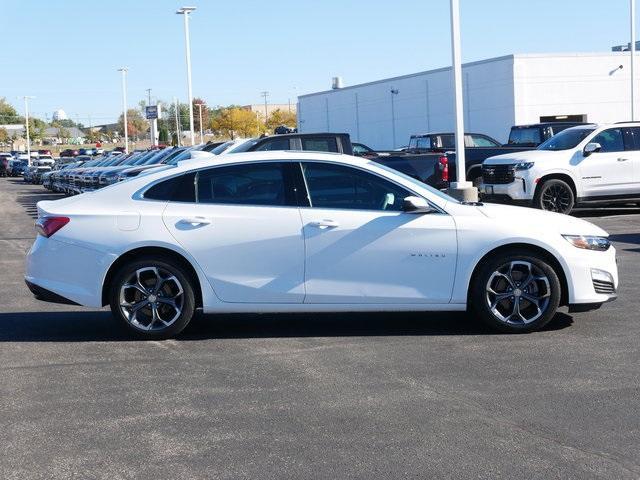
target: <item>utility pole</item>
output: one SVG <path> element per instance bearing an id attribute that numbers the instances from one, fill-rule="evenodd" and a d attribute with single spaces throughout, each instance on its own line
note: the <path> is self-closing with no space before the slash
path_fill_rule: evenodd
<path id="1" fill-rule="evenodd" d="M 175 13 L 183 15 L 184 19 L 185 41 L 186 64 L 187 68 L 188 97 L 189 107 L 190 133 L 191 145 L 195 144 L 194 124 L 193 101 L 192 87 L 191 70 L 190 36 L 189 33 L 189 23 L 190 13 L 197 9 L 194 7 L 182 7 Z"/>
<path id="2" fill-rule="evenodd" d="M 455 129 L 456 163 L 456 182 L 451 183 L 449 189 L 449 194 L 460 200 L 467 201 L 478 201 L 478 196 L 477 189 L 473 186 L 471 182 L 466 181 L 465 146 L 464 141 L 463 93 L 462 82 L 462 73 L 460 43 L 459 0 L 450 0 L 451 30 L 452 62 L 452 68 L 454 88 L 454 107 Z"/>
<path id="3" fill-rule="evenodd" d="M 28 159 L 28 166 L 31 166 L 31 157 L 30 138 L 29 121 L 29 117 L 28 100 L 36 98 L 33 96 L 23 96 L 24 100 L 25 110 L 25 118 L 26 140 L 26 144 Z"/>
<path id="4" fill-rule="evenodd" d="M 179 113 L 179 106 L 178 101 L 176 97 L 174 97 L 175 110 L 175 114 L 176 132 L 178 146 L 181 146 L 180 132 Z"/>
<path id="5" fill-rule="evenodd" d="M 202 103 L 198 103 L 197 105 L 199 109 L 199 116 L 200 136 L 200 143 L 204 143 L 203 136 L 203 132 L 202 113 Z"/>
<path id="6" fill-rule="evenodd" d="M 121 67 L 118 71 L 122 72 L 122 82 L 123 104 L 123 122 L 124 126 L 125 146 L 125 154 L 129 153 L 128 152 L 128 132 L 127 109 L 126 84 L 126 76 L 128 69 L 127 67 Z"/>
<path id="7" fill-rule="evenodd" d="M 268 106 L 267 99 L 269 95 L 269 92 L 267 91 L 263 91 L 262 90 L 261 95 L 264 99 L 264 104 L 265 116 L 264 120 L 266 125 L 267 120 L 268 116 Z"/>
<path id="8" fill-rule="evenodd" d="M 631 54 L 630 63 L 631 87 L 631 121 L 635 121 L 635 77 L 634 73 L 635 69 L 635 36 L 636 38 L 635 29 L 635 0 L 630 0 L 630 37 L 631 35 L 630 44 L 630 56 Z"/>

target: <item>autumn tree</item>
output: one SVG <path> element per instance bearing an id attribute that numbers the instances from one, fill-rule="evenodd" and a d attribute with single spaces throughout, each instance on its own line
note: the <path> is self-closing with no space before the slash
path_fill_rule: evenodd
<path id="1" fill-rule="evenodd" d="M 138 109 L 127 109 L 127 116 L 128 136 L 136 139 L 145 133 L 148 129 L 148 122 L 142 115 Z M 118 120 L 118 129 L 124 134 L 124 121 L 122 113 Z"/>
<path id="2" fill-rule="evenodd" d="M 237 107 L 223 108 L 217 111 L 210 124 L 212 129 L 220 135 L 233 138 L 237 135 L 244 137 L 256 136 L 260 130 L 260 121 L 257 115 L 250 110 Z"/>
<path id="3" fill-rule="evenodd" d="M 10 138 L 10 137 L 6 129 L 4 128 L 0 128 L 0 144 L 4 144 L 9 142 Z"/>
<path id="4" fill-rule="evenodd" d="M 269 116 L 266 122 L 266 127 L 271 131 L 272 131 L 279 126 L 296 127 L 297 123 L 296 112 L 284 111 L 280 109 L 275 109 Z"/>

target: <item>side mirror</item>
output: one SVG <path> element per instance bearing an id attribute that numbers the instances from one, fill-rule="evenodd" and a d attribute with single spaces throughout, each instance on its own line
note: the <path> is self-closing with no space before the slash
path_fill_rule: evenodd
<path id="1" fill-rule="evenodd" d="M 598 152 L 599 152 L 602 148 L 600 144 L 595 142 L 591 142 L 586 145 L 583 152 L 585 157 L 588 156 L 593 153 Z"/>
<path id="2" fill-rule="evenodd" d="M 431 213 L 437 211 L 430 206 L 428 202 L 424 198 L 415 196 L 404 197 L 403 204 L 403 211 L 407 213 L 422 214 Z"/>

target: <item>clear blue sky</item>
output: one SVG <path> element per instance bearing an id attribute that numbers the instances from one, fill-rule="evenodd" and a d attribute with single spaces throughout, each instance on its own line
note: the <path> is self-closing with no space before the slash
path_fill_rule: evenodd
<path id="1" fill-rule="evenodd" d="M 198 7 L 191 20 L 191 30 L 194 95 L 204 98 L 210 105 L 261 103 L 260 91 L 270 90 L 270 102 L 283 103 L 299 94 L 329 89 L 331 76 L 340 75 L 348 85 L 450 65 L 449 0 L 233 0 L 191 0 L 183 4 Z M 156 97 L 169 101 L 175 96 L 186 102 L 183 18 L 173 13 L 183 3 L 171 0 L 0 0 L 2 46 L 0 50 L 0 93 L 23 112 L 20 95 L 36 95 L 31 111 L 43 118 L 62 107 L 72 119 L 95 124 L 113 121 L 121 112 L 119 65 L 129 66 L 128 103 L 134 107 L 150 87 Z M 461 0 L 462 55 L 465 62 L 513 53 L 575 52 L 608 51 L 612 45 L 626 43 L 629 37 L 628 0 Z"/>

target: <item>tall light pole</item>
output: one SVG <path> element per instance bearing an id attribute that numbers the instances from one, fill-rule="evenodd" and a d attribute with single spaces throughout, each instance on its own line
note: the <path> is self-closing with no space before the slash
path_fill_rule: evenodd
<path id="1" fill-rule="evenodd" d="M 392 148 L 395 149 L 396 147 L 396 135 L 395 112 L 395 102 L 394 100 L 395 96 L 399 94 L 399 90 L 392 87 L 390 91 L 391 95 L 391 104 L 392 126 Z"/>
<path id="2" fill-rule="evenodd" d="M 265 119 L 265 126 L 267 121 L 268 115 L 268 105 L 267 101 L 269 94 L 269 92 L 267 91 L 263 91 L 262 90 L 261 95 L 264 99 Z"/>
<path id="3" fill-rule="evenodd" d="M 459 0 L 450 0 L 451 28 L 452 66 L 454 89 L 455 144 L 456 148 L 456 173 L 457 181 L 451 183 L 449 191 L 451 195 L 461 200 L 468 201 L 477 201 L 477 189 L 473 187 L 471 182 L 466 181 L 466 174 L 464 132 L 463 102 L 462 73 L 460 43 Z"/>
<path id="4" fill-rule="evenodd" d="M 29 118 L 28 100 L 36 98 L 33 96 L 23 96 L 25 109 L 25 118 L 26 140 L 26 144 L 28 159 L 28 166 L 31 166 L 31 156 L 30 141 Z"/>
<path id="5" fill-rule="evenodd" d="M 204 143 L 203 138 L 203 132 L 202 113 L 202 108 L 203 104 L 202 103 L 198 103 L 197 105 L 199 109 L 199 116 L 200 136 L 200 143 Z"/>
<path id="6" fill-rule="evenodd" d="M 126 84 L 126 76 L 128 69 L 127 67 L 122 67 L 118 69 L 122 74 L 122 83 L 123 105 L 123 119 L 125 142 L 125 154 L 129 153 L 128 152 L 128 132 L 127 109 Z"/>
<path id="7" fill-rule="evenodd" d="M 179 105 L 178 101 L 176 97 L 174 97 L 175 113 L 176 132 L 177 140 L 177 146 L 181 146 L 181 133 L 179 117 Z"/>
<path id="8" fill-rule="evenodd" d="M 187 70 L 188 95 L 189 109 L 191 146 L 195 144 L 194 125 L 193 102 L 192 88 L 191 69 L 190 37 L 189 32 L 189 23 L 190 13 L 197 9 L 195 7 L 182 7 L 176 11 L 176 14 L 183 15 L 184 19 L 185 41 L 186 62 Z"/>
<path id="9" fill-rule="evenodd" d="M 630 0 L 630 37 L 631 35 L 630 44 L 630 56 L 631 54 L 630 63 L 631 87 L 631 120 L 635 122 L 635 77 L 634 72 L 635 68 L 635 15 L 635 0 Z"/>

